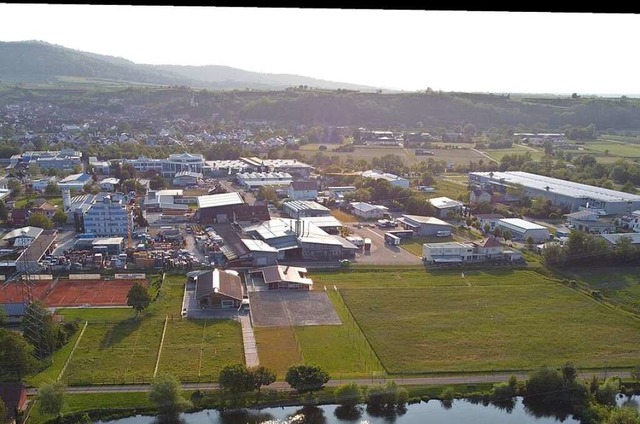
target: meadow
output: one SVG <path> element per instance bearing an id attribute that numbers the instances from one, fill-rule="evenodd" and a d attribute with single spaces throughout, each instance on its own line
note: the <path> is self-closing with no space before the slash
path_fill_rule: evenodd
<path id="1" fill-rule="evenodd" d="M 393 374 L 409 374 L 527 370 L 544 365 L 558 366 L 572 360 L 580 369 L 636 366 L 640 336 L 638 319 L 616 311 L 588 296 L 532 271 L 465 271 L 464 275 L 457 271 L 421 272 L 417 270 L 404 272 L 399 269 L 386 272 L 375 270 L 361 270 L 316 276 L 316 283 L 335 284 L 386 370 Z"/>

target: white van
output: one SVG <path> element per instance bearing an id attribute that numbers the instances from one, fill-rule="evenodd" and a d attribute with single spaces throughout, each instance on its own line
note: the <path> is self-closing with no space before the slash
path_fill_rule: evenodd
<path id="1" fill-rule="evenodd" d="M 451 236 L 451 231 L 449 230 L 441 230 L 436 232 L 436 237 L 447 237 Z"/>

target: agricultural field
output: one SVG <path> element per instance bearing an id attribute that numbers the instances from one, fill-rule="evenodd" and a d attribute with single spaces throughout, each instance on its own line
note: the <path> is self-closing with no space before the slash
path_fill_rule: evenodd
<path id="1" fill-rule="evenodd" d="M 511 148 L 499 149 L 487 149 L 481 150 L 495 160 L 500 162 L 503 157 L 507 155 L 520 154 L 530 153 L 533 161 L 539 161 L 544 155 L 544 150 L 537 148 L 529 147 L 522 145 L 514 144 Z"/>
<path id="2" fill-rule="evenodd" d="M 369 162 L 374 158 L 378 158 L 387 155 L 392 154 L 400 156 L 407 167 L 418 163 L 422 161 L 426 162 L 429 158 L 454 164 L 468 164 L 470 161 L 477 162 L 482 158 L 484 161 L 489 160 L 477 151 L 471 150 L 468 145 L 463 148 L 437 149 L 428 149 L 434 152 L 434 156 L 416 156 L 413 148 L 401 148 L 397 146 L 369 146 L 357 145 L 354 152 L 331 152 L 332 149 L 338 147 L 338 145 L 326 144 L 328 149 L 322 153 L 329 156 L 337 156 L 344 160 L 350 157 L 365 160 Z M 308 157 L 310 157 L 321 151 L 319 149 L 320 144 L 308 144 L 300 147 L 299 152 Z"/>
<path id="3" fill-rule="evenodd" d="M 544 365 L 556 366 L 571 360 L 581 368 L 600 367 L 635 366 L 640 342 L 640 323 L 636 318 L 614 311 L 590 297 L 531 271 L 465 271 L 436 272 L 391 270 L 354 270 L 347 272 L 315 276 L 316 284 L 335 284 L 387 371 L 395 373 L 469 372 L 528 369 Z"/>

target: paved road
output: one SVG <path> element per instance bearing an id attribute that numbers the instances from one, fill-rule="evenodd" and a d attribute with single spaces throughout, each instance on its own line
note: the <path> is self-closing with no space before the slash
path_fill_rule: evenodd
<path id="1" fill-rule="evenodd" d="M 360 379 L 331 379 L 325 387 L 336 387 L 348 382 L 355 382 L 363 386 L 367 385 L 380 384 L 393 380 L 400 385 L 428 385 L 443 386 L 455 384 L 472 384 L 506 382 L 513 374 L 521 381 L 525 381 L 529 375 L 525 373 L 497 373 L 493 374 L 479 374 L 430 377 L 406 377 L 398 376 L 383 378 L 376 377 Z M 83 386 L 70 386 L 66 388 L 66 393 L 99 393 L 122 392 L 148 392 L 151 386 L 147 384 L 136 384 L 134 385 L 105 385 Z M 617 376 L 626 379 L 631 378 L 630 372 L 600 371 L 596 372 L 583 372 L 579 374 L 579 380 L 590 381 L 595 374 L 601 379 L 613 376 Z M 220 388 L 217 383 L 187 383 L 182 385 L 184 390 L 215 390 Z M 279 381 L 265 387 L 274 390 L 292 390 L 286 382 Z M 37 394 L 37 389 L 29 388 L 28 394 L 33 395 Z"/>

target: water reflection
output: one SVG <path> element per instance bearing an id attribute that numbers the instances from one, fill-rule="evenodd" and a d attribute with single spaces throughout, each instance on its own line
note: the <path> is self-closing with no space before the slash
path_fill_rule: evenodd
<path id="1" fill-rule="evenodd" d="M 372 411 L 363 406 L 352 408 L 342 408 L 336 405 L 278 407 L 257 409 L 242 409 L 221 411 L 211 410 L 182 414 L 178 417 L 165 417 L 176 421 L 161 421 L 156 417 L 138 416 L 110 421 L 106 423 L 100 421 L 95 424 L 394 424 L 445 424 L 471 422 L 478 424 L 556 424 L 561 422 L 565 424 L 579 424 L 579 420 L 573 417 L 564 405 L 519 398 L 498 403 L 479 398 L 473 401 L 457 399 L 445 405 L 438 400 L 407 405 L 404 409 L 396 409 Z M 618 396 L 617 401 L 618 405 L 639 407 L 640 397 Z"/>

